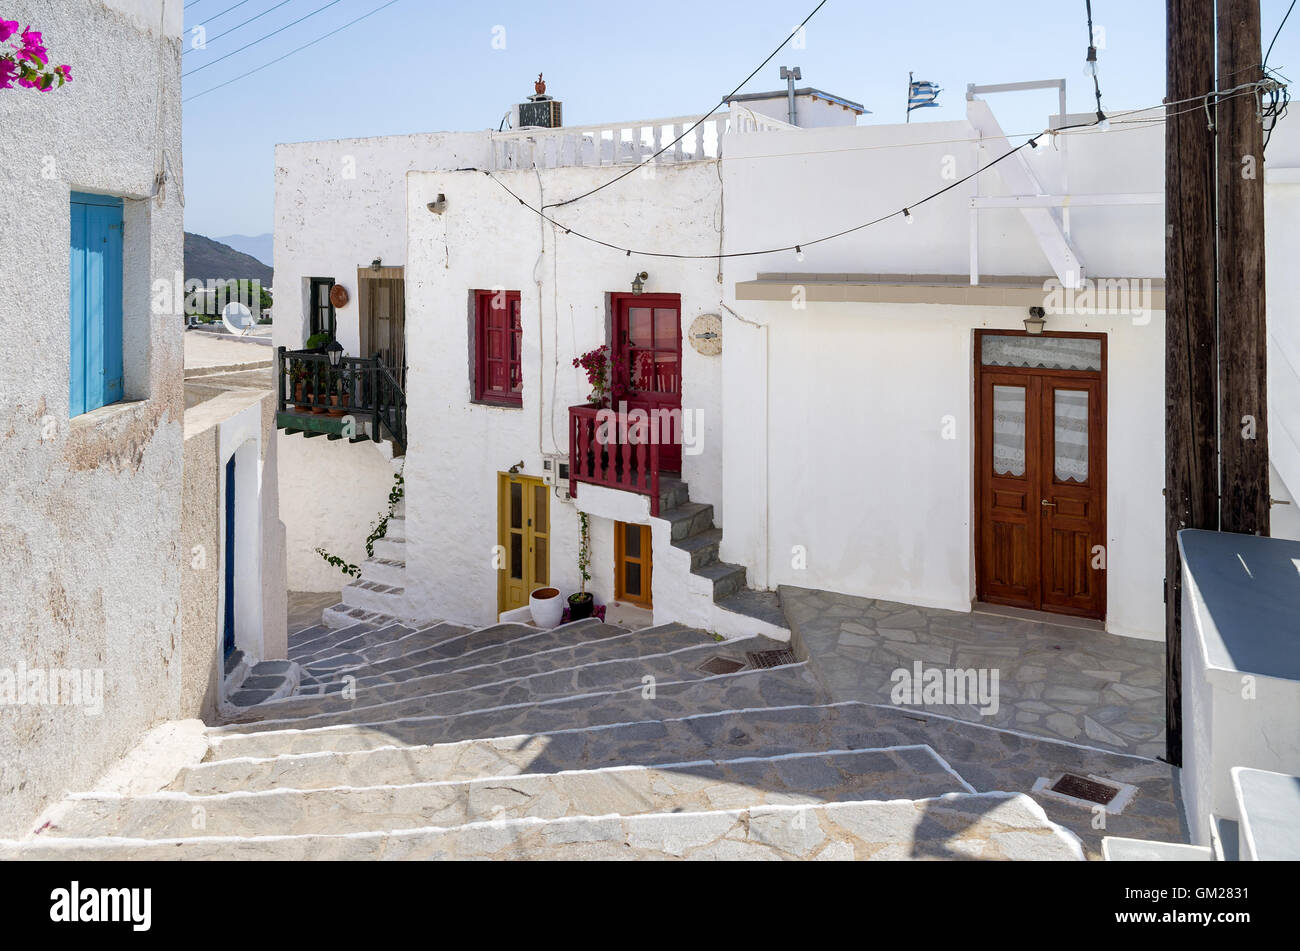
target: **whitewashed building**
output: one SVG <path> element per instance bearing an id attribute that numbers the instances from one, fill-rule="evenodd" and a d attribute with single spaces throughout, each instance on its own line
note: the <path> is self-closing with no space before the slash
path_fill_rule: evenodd
<path id="1" fill-rule="evenodd" d="M 6 552 L 0 574 L 6 594 L 0 613 L 0 835 L 16 833 L 50 800 L 70 788 L 84 788 L 158 722 L 183 715 L 181 649 L 183 394 L 182 327 L 176 310 L 154 308 L 154 281 L 172 283 L 183 267 L 180 73 L 182 4 L 157 0 L 16 0 L 3 14 L 41 32 L 52 61 L 72 66 L 72 83 L 44 93 L 23 89 L 0 90 L 0 199 L 8 224 L 0 235 L 0 350 L 0 535 Z"/>
<path id="2" fill-rule="evenodd" d="M 1064 130 L 968 179 L 1025 139 L 1007 139 L 995 116 L 999 87 L 971 87 L 964 121 L 853 126 L 860 105 L 813 90 L 802 91 L 807 126 L 775 118 L 784 93 L 737 101 L 651 163 L 646 161 L 693 119 L 295 144 L 277 148 L 277 344 L 292 352 L 329 326 L 351 359 L 379 357 L 402 392 L 401 439 L 366 400 L 353 400 L 355 429 L 299 406 L 283 383 L 282 491 L 316 513 L 297 524 L 285 508 L 291 549 L 323 546 L 362 561 L 363 524 L 383 507 L 393 449 L 405 458 L 405 535 L 382 541 L 343 601 L 355 610 L 486 623 L 524 606 L 534 587 L 578 591 L 580 513 L 591 521 L 591 590 L 597 598 L 724 634 L 783 632 L 773 590 L 786 584 L 966 612 L 977 600 L 1098 620 L 1112 633 L 1155 639 L 1163 637 L 1163 127 L 1156 112 L 1118 117 L 1110 130 Z M 681 409 L 683 448 L 600 442 L 578 356 L 607 344 L 631 409 Z M 1295 461 L 1296 403 L 1274 403 L 1279 503 L 1300 480 Z M 1270 179 L 1270 225 L 1292 242 L 1286 173 Z M 326 565 L 307 567 L 290 559 L 290 579 L 338 584 Z M 1274 319 L 1274 348 L 1290 353 L 1295 320 Z M 1269 159 L 1292 166 L 1286 129 L 1277 132 Z M 1058 114 L 1044 129 L 1092 121 Z M 1279 505 L 1278 533 L 1296 531 Z M 1275 319 L 1294 304 L 1274 295 Z"/>

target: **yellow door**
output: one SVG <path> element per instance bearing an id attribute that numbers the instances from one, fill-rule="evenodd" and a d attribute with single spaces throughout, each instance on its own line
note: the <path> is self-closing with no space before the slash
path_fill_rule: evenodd
<path id="1" fill-rule="evenodd" d="M 615 522 L 615 551 L 616 598 L 647 608 L 652 606 L 652 583 L 651 534 L 649 525 L 638 525 Z"/>
<path id="2" fill-rule="evenodd" d="M 549 488 L 540 480 L 502 473 L 499 477 L 499 544 L 503 553 L 499 575 L 499 613 L 527 606 L 532 591 L 549 585 Z"/>

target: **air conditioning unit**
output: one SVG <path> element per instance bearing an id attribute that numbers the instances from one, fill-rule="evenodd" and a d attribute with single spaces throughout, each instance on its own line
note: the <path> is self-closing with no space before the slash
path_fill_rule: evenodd
<path id="1" fill-rule="evenodd" d="M 518 105 L 518 128 L 528 127 L 555 128 L 562 128 L 562 105 L 559 101 L 543 96 L 530 97 L 530 101 Z"/>

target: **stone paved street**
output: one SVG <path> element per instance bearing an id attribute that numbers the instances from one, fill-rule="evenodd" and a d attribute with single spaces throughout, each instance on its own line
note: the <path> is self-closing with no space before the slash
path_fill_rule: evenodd
<path id="1" fill-rule="evenodd" d="M 784 586 L 780 597 L 795 638 L 832 699 L 891 705 L 892 673 L 900 668 L 912 671 L 918 660 L 927 668 L 998 671 L 999 709 L 984 716 L 974 705 L 927 704 L 923 711 L 1156 759 L 1164 754 L 1163 645 L 1081 628 L 981 613 L 966 614 Z"/>

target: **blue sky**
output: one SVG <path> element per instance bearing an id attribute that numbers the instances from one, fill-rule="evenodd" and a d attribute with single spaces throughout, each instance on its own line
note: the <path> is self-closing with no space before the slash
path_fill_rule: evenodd
<path id="1" fill-rule="evenodd" d="M 256 234 L 272 231 L 275 143 L 428 131 L 495 128 L 511 105 L 530 93 L 538 71 L 545 71 L 550 93 L 564 102 L 566 125 L 705 113 L 762 61 L 817 2 L 661 0 L 648 4 L 588 0 L 455 3 L 441 0 L 402 0 L 360 23 L 257 73 L 204 95 L 204 91 L 246 73 L 380 6 L 383 0 L 339 0 L 326 10 L 218 63 L 214 61 L 324 6 L 329 0 L 248 0 L 219 17 L 238 0 L 191 0 L 186 6 L 186 27 L 205 26 L 209 46 L 183 56 L 183 78 L 186 229 L 205 235 Z M 903 122 L 908 72 L 946 87 L 941 107 L 914 113 L 914 122 L 961 119 L 966 84 L 1066 78 L 1071 111 L 1091 110 L 1092 90 L 1082 74 L 1087 44 L 1084 0 L 999 0 L 993 3 L 940 0 L 921 5 L 873 0 L 830 0 L 808 26 L 805 49 L 785 49 L 745 90 L 781 89 L 780 65 L 800 65 L 806 84 L 862 103 L 873 112 L 863 123 Z M 1158 104 L 1164 93 L 1164 3 L 1157 0 L 1094 0 L 1094 18 L 1106 38 L 1100 57 L 1104 105 L 1115 110 Z M 996 110 L 1008 133 L 1042 129 L 1056 93 L 1044 92 L 997 97 Z M 1297 10 L 1277 44 L 1269 65 L 1289 75 L 1300 76 L 1300 15 Z M 1291 0 L 1261 0 L 1266 46 Z M 223 38 L 216 35 L 266 11 L 272 11 Z M 492 47 L 495 28 L 504 27 L 505 50 Z"/>

